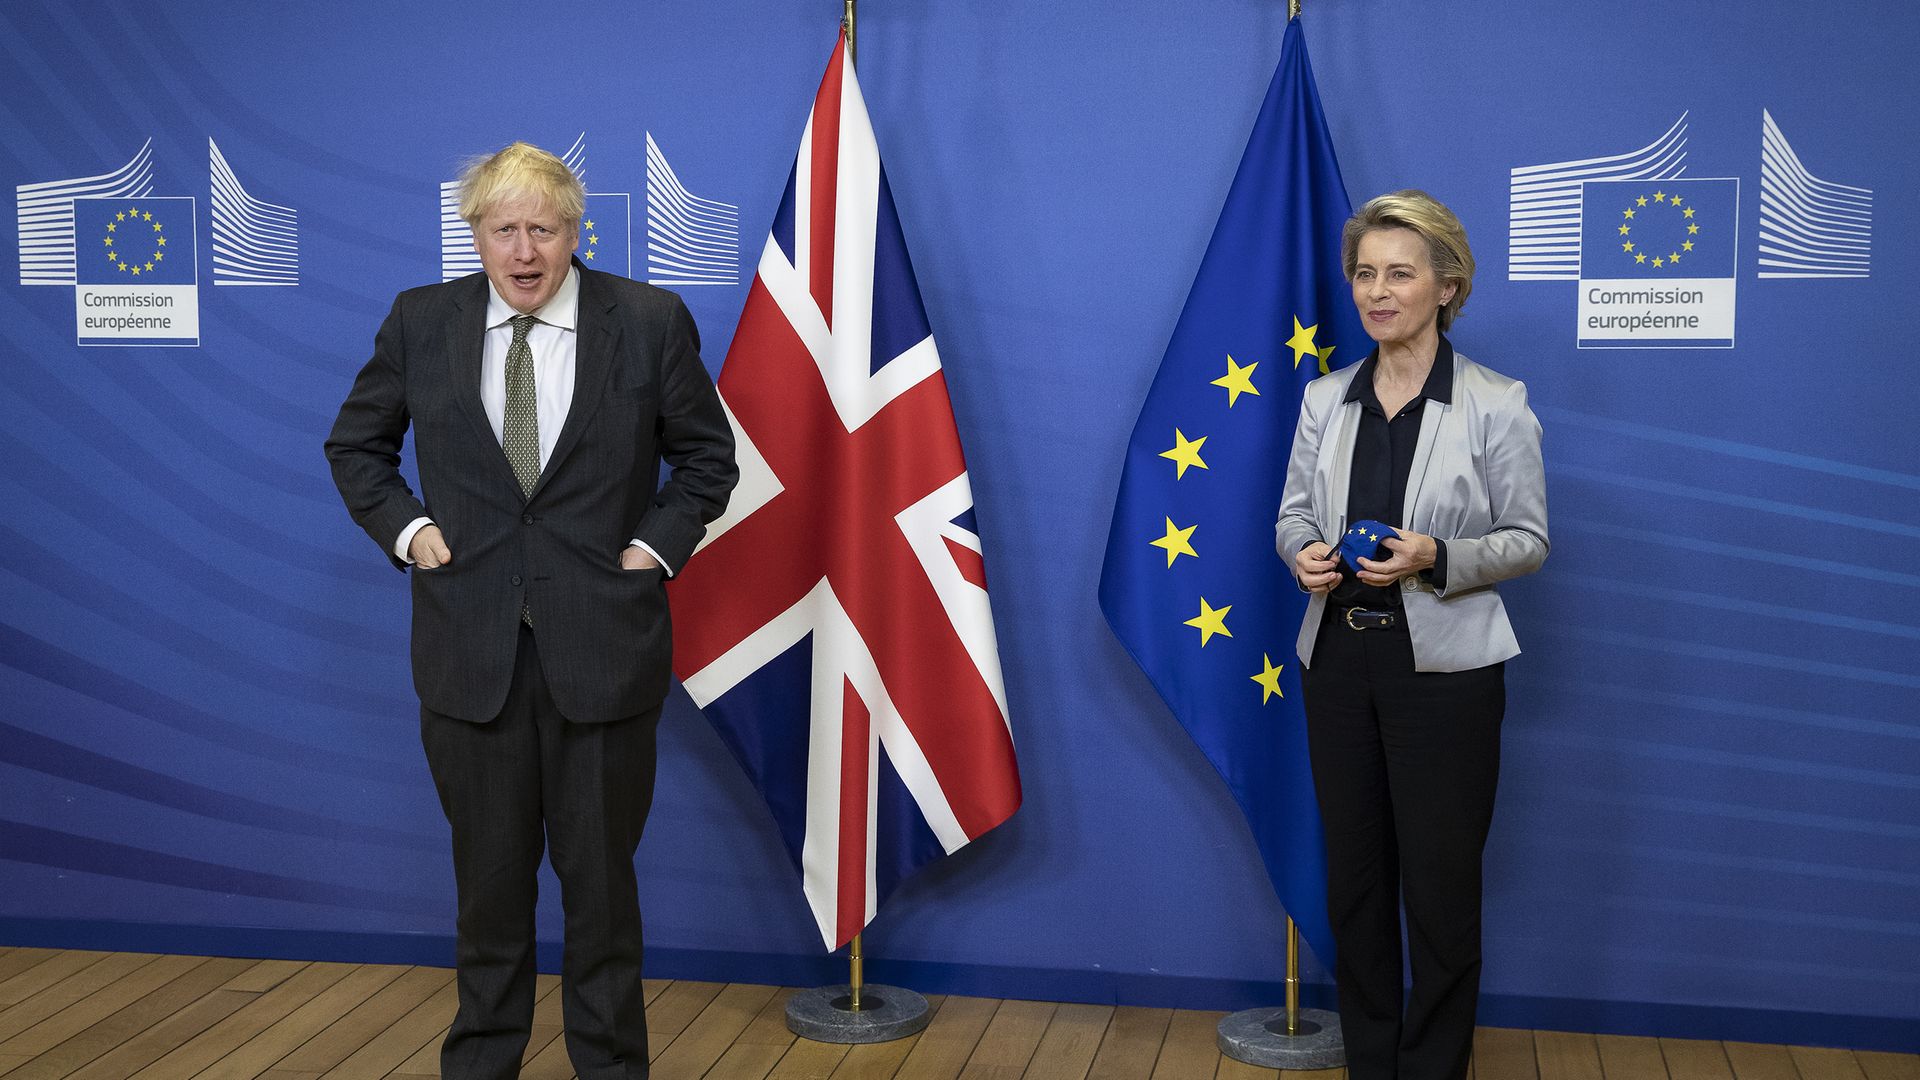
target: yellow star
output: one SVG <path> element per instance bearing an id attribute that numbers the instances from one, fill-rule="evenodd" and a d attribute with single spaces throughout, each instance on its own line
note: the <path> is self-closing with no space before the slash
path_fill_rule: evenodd
<path id="1" fill-rule="evenodd" d="M 1201 631 L 1201 644 L 1203 648 L 1215 634 L 1231 638 L 1232 635 L 1225 625 L 1225 617 L 1231 609 L 1231 604 L 1214 610 L 1202 596 L 1200 600 L 1200 614 L 1193 619 L 1187 620 L 1182 624 L 1194 627 Z"/>
<path id="2" fill-rule="evenodd" d="M 1699 226 L 1696 224 L 1689 224 L 1687 228 L 1688 235 L 1693 235 L 1698 233 Z M 1688 214 L 1692 213 L 1689 209 Z"/>
<path id="3" fill-rule="evenodd" d="M 1630 226 L 1624 224 L 1619 227 L 1619 233 L 1624 236 L 1630 234 Z"/>
<path id="4" fill-rule="evenodd" d="M 1171 568 L 1179 555 L 1183 554 L 1197 558 L 1197 551 L 1191 546 L 1190 539 L 1198 524 L 1183 529 L 1177 528 L 1170 518 L 1165 518 L 1166 536 L 1149 542 L 1153 546 L 1160 547 L 1167 552 L 1167 566 Z"/>
<path id="5" fill-rule="evenodd" d="M 167 239 L 163 236 L 156 239 L 157 246 L 164 247 L 167 243 Z"/>
<path id="6" fill-rule="evenodd" d="M 590 245 L 597 244 L 597 235 L 590 233 L 588 239 Z"/>
<path id="7" fill-rule="evenodd" d="M 1229 354 L 1226 359 L 1227 365 L 1227 375 L 1211 381 L 1211 385 L 1223 387 L 1229 392 L 1229 408 L 1237 402 L 1237 398 L 1244 392 L 1259 397 L 1259 392 L 1252 382 L 1250 376 L 1257 367 L 1258 361 L 1242 367 L 1238 365 Z"/>
<path id="8" fill-rule="evenodd" d="M 1259 674 L 1249 677 L 1262 687 L 1262 702 L 1263 706 L 1272 696 L 1285 696 L 1279 685 L 1279 678 L 1284 669 L 1284 665 L 1275 668 L 1267 654 L 1263 653 L 1263 671 Z"/>
<path id="9" fill-rule="evenodd" d="M 1681 197 L 1677 194 L 1671 197 L 1671 203 L 1676 207 L 1680 206 L 1682 201 Z"/>
<path id="10" fill-rule="evenodd" d="M 1658 203 L 1664 201 L 1664 193 L 1657 190 L 1653 197 L 1655 202 Z"/>
<path id="11" fill-rule="evenodd" d="M 117 264 L 119 270 L 123 272 L 129 268 L 127 263 L 121 262 Z"/>
<path id="12" fill-rule="evenodd" d="M 112 237 L 103 238 L 104 245 L 111 248 L 114 242 Z"/>
<path id="13" fill-rule="evenodd" d="M 586 260 L 592 260 L 596 257 L 596 252 L 590 250 L 582 254 Z"/>
<path id="14" fill-rule="evenodd" d="M 1630 208 L 1623 211 L 1625 218 L 1632 219 L 1635 215 L 1635 211 Z"/>
<path id="15" fill-rule="evenodd" d="M 1196 440 L 1188 440 L 1180 429 L 1176 428 L 1176 446 L 1167 451 L 1160 452 L 1159 456 L 1176 462 L 1177 466 L 1176 480 L 1181 479 L 1189 467 L 1209 468 L 1198 453 L 1208 437 L 1203 436 Z"/>
<path id="16" fill-rule="evenodd" d="M 157 233 L 162 231 L 162 227 L 161 223 L 155 222 L 153 225 L 153 230 Z"/>
<path id="17" fill-rule="evenodd" d="M 120 212 L 115 215 L 115 221 L 124 221 L 126 216 L 125 212 Z"/>
<path id="18" fill-rule="evenodd" d="M 1634 256 L 1636 263 L 1645 263 L 1646 259 L 1646 255 L 1643 253 L 1639 253 Z"/>
<path id="19" fill-rule="evenodd" d="M 590 232 L 596 228 L 594 221 L 591 220 L 587 220 L 583 223 L 586 230 Z"/>
<path id="20" fill-rule="evenodd" d="M 1685 251 L 1692 251 L 1694 246 L 1693 242 L 1689 240 L 1683 243 L 1682 248 Z"/>
<path id="21" fill-rule="evenodd" d="M 140 266 L 134 266 L 131 268 L 133 273 L 136 277 L 142 272 Z M 126 264 L 121 264 L 124 266 Z"/>
<path id="22" fill-rule="evenodd" d="M 117 261 L 117 254 L 110 251 L 106 253 L 106 257 L 111 261 Z"/>
<path id="23" fill-rule="evenodd" d="M 1636 206 L 1643 207 L 1647 206 L 1647 198 L 1643 196 L 1636 199 Z"/>
<path id="24" fill-rule="evenodd" d="M 1670 253 L 1668 257 L 1668 262 L 1671 264 L 1680 261 L 1681 256 L 1677 253 Z"/>
<path id="25" fill-rule="evenodd" d="M 1656 256 L 1653 260 L 1653 265 L 1656 267 L 1660 267 L 1663 265 L 1663 261 L 1661 257 Z"/>
<path id="26" fill-rule="evenodd" d="M 1297 369 L 1302 359 L 1308 356 L 1319 356 L 1318 349 L 1313 338 L 1317 330 L 1317 324 L 1303 328 L 1296 315 L 1293 320 L 1294 331 L 1292 336 L 1285 344 L 1294 350 L 1293 366 Z"/>
<path id="27" fill-rule="evenodd" d="M 1318 370 L 1322 375 L 1330 372 L 1329 359 L 1335 350 L 1336 346 L 1330 345 L 1317 351 L 1318 365 Z"/>
<path id="28" fill-rule="evenodd" d="M 148 272 L 152 272 L 154 268 L 152 261 L 145 264 L 144 269 Z"/>
<path id="29" fill-rule="evenodd" d="M 107 232 L 112 233 L 117 230 L 117 224 L 114 222 L 108 222 L 106 228 L 107 228 Z"/>
<path id="30" fill-rule="evenodd" d="M 151 221 L 152 217 L 151 212 L 145 212 L 141 215 L 143 220 Z"/>
<path id="31" fill-rule="evenodd" d="M 162 261 L 164 257 L 164 252 L 157 251 L 153 256 L 153 260 L 156 262 Z"/>
<path id="32" fill-rule="evenodd" d="M 1687 208 L 1683 210 L 1683 218 L 1690 219 L 1694 217 L 1694 208 Z"/>
<path id="33" fill-rule="evenodd" d="M 1631 241 L 1627 241 L 1622 244 L 1623 251 L 1630 252 L 1634 249 L 1634 245 Z"/>

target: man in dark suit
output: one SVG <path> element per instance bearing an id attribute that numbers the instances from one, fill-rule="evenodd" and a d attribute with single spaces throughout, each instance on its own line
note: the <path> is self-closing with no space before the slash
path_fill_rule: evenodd
<path id="1" fill-rule="evenodd" d="M 353 517 L 400 568 L 412 566 L 412 658 L 426 758 L 452 831 L 458 902 L 458 1013 L 441 1052 L 444 1077 L 514 1078 L 529 1037 L 534 994 L 536 873 L 545 846 L 561 883 L 564 914 L 563 1011 L 569 1057 L 582 1080 L 646 1077 L 648 1067 L 634 855 L 652 798 L 657 720 L 669 677 L 671 636 L 662 579 L 685 563 L 737 479 L 730 428 L 699 354 L 695 324 L 676 295 L 586 267 L 574 258 L 585 197 L 578 179 L 552 154 L 519 142 L 469 167 L 461 183 L 461 214 L 472 228 L 485 273 L 400 294 L 325 443 L 335 481 Z M 398 470 L 400 447 L 411 423 L 421 488 L 417 498 Z"/>

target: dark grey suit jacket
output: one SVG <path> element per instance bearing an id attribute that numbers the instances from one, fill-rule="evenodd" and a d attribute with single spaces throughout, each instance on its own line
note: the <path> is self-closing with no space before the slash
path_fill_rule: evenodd
<path id="1" fill-rule="evenodd" d="M 586 267 L 574 260 L 580 274 L 575 391 L 564 428 L 530 497 L 524 497 L 483 409 L 479 384 L 488 289 L 484 273 L 403 292 L 396 300 L 325 444 L 335 480 L 353 518 L 390 558 L 401 530 L 420 516 L 433 518 L 453 555 L 444 568 L 413 572 L 412 654 L 415 686 L 423 706 L 471 722 L 493 719 L 505 701 L 513 669 L 521 604 L 529 606 L 555 705 L 571 721 L 605 722 L 650 712 L 662 702 L 669 680 L 671 633 L 661 571 L 622 571 L 618 558 L 631 539 L 641 539 L 672 567 L 683 566 L 737 480 L 730 426 L 698 353 L 697 330 L 677 295 Z M 399 471 L 399 450 L 411 424 L 421 489 L 417 498 Z M 671 466 L 670 480 L 659 483 L 661 461 Z"/>

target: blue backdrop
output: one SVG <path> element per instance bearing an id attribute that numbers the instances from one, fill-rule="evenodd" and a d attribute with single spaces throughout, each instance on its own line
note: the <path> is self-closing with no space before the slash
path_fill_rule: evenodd
<path id="1" fill-rule="evenodd" d="M 445 829 L 421 758 L 406 660 L 405 583 L 346 519 L 319 445 L 394 292 L 462 270 L 459 233 L 443 251 L 440 188 L 464 157 L 521 137 L 571 154 L 612 222 L 603 257 L 681 287 L 718 369 L 835 32 L 835 0 L 546 4 L 534 26 L 497 5 L 33 3 L 0 7 L 0 181 L 17 196 L 0 290 L 0 500 L 0 941 L 448 961 L 453 912 Z M 1314 69 L 1352 198 L 1420 185 L 1461 213 L 1481 266 L 1454 339 L 1461 351 L 1527 382 L 1545 429 L 1555 546 L 1544 573 L 1505 589 L 1526 653 L 1513 663 L 1501 797 L 1489 852 L 1484 1020 L 1499 1023 L 1920 1048 L 1920 577 L 1905 556 L 1920 534 L 1908 296 L 1899 267 L 1915 239 L 1918 10 L 1865 3 L 1527 5 L 1307 0 Z M 942 355 L 972 469 L 1027 800 L 1010 824 L 902 889 L 866 938 L 879 974 L 929 990 L 1221 1007 L 1271 1002 L 1283 964 L 1282 918 L 1231 798 L 1106 629 L 1093 597 L 1123 450 L 1278 58 L 1283 2 L 988 5 L 872 0 L 861 8 L 861 76 Z M 769 817 L 701 717 L 678 695 L 663 724 L 659 796 L 639 861 L 654 975 L 822 982 L 831 975 Z M 1623 179 L 1738 181 L 1701 230 L 1726 250 L 1705 269 L 1731 348 L 1580 348 L 1588 281 L 1635 277 L 1594 251 Z M 173 328 L 197 309 L 197 346 L 80 346 L 86 298 L 134 289 L 88 210 L 75 233 L 59 209 L 76 195 L 123 198 L 169 216 Z M 695 252 L 661 231 L 674 205 L 734 238 Z M 540 926 L 559 938 L 551 878 Z"/>

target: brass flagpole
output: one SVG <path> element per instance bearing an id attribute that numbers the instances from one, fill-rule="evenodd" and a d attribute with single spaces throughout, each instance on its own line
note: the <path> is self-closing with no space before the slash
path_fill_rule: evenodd
<path id="1" fill-rule="evenodd" d="M 864 985 L 862 938 L 860 934 L 856 934 L 849 945 L 849 964 L 850 970 L 848 1004 L 848 1012 L 859 1013 L 862 1009 L 862 993 Z M 847 62 L 850 67 L 857 67 L 856 36 L 856 0 L 844 0 L 844 10 L 841 23 L 846 40 Z"/>

